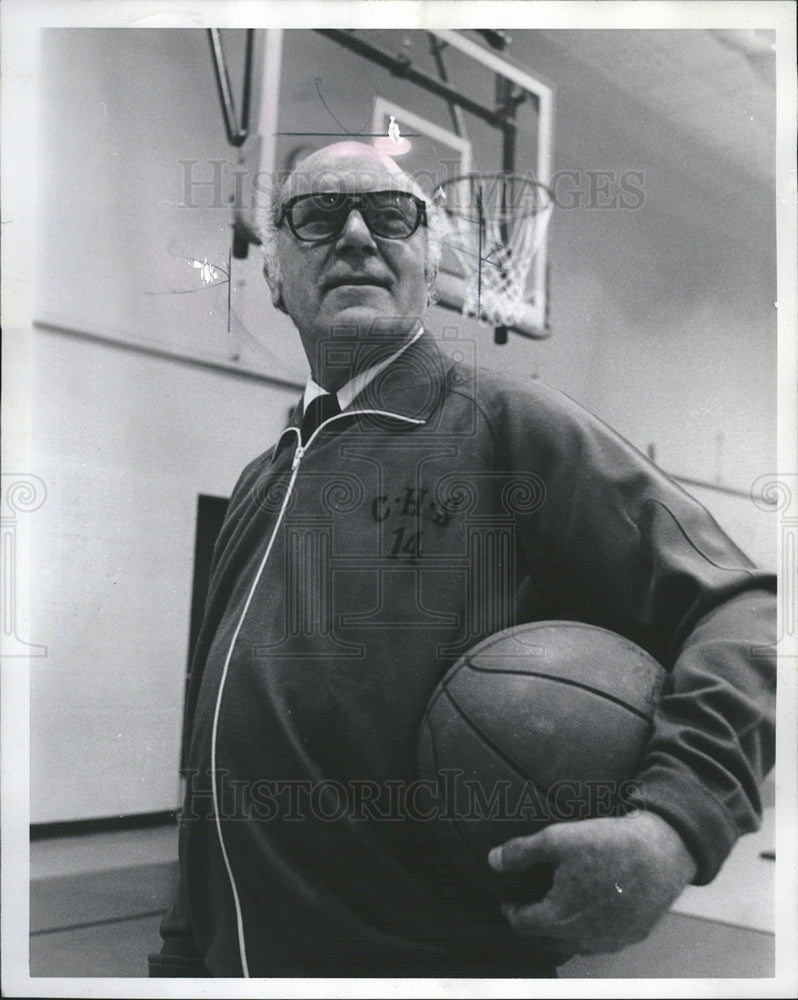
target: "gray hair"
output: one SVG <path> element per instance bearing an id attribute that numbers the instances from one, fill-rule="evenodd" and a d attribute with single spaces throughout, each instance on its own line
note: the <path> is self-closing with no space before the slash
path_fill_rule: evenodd
<path id="1" fill-rule="evenodd" d="M 427 242 L 425 260 L 425 272 L 430 288 L 428 304 L 433 304 L 435 300 L 434 287 L 442 254 L 442 250 L 448 228 L 448 224 L 445 212 L 439 203 L 436 195 L 429 197 L 410 174 L 403 174 L 411 181 L 413 193 L 424 200 L 426 207 L 427 229 Z M 282 205 L 283 196 L 291 176 L 275 187 L 266 195 L 266 203 L 259 213 L 258 226 L 265 271 L 279 281 L 280 265 L 278 250 L 278 241 L 279 231 L 277 222 Z"/>

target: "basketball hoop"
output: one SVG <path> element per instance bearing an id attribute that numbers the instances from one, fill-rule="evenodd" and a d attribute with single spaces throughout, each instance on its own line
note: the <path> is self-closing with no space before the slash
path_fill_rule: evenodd
<path id="1" fill-rule="evenodd" d="M 443 206 L 450 226 L 446 241 L 465 273 L 465 293 L 461 312 L 493 327 L 513 327 L 518 325 L 522 312 L 534 299 L 537 272 L 541 266 L 542 250 L 545 246 L 552 205 L 550 193 L 545 186 L 524 175 L 470 173 L 449 180 L 441 186 L 445 196 Z"/>

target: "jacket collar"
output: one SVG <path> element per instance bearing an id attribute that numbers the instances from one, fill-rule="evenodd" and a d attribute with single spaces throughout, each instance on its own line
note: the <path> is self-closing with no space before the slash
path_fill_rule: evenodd
<path id="1" fill-rule="evenodd" d="M 426 330 L 359 392 L 347 409 L 343 411 L 343 416 L 370 411 L 379 411 L 381 420 L 394 415 L 404 426 L 426 422 L 439 404 L 447 372 L 453 363 L 441 352 L 431 334 Z M 273 448 L 272 460 L 289 444 L 298 442 L 302 413 L 302 399 L 297 402 L 287 425 Z"/>
<path id="2" fill-rule="evenodd" d="M 378 355 L 375 363 L 366 366 L 335 391 L 341 410 L 348 408 L 366 386 L 370 382 L 385 368 L 389 366 L 398 356 L 406 351 L 417 339 L 423 335 L 424 329 L 419 323 L 418 330 L 404 343 L 381 360 Z M 303 401 L 303 413 L 307 412 L 309 402 L 316 395 L 324 393 L 325 389 L 317 384 L 311 377 L 306 385 Z M 371 345 L 364 345 L 367 349 Z"/>

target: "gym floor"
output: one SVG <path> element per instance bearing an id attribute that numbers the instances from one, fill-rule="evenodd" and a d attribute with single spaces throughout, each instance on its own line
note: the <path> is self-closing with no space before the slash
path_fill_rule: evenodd
<path id="1" fill-rule="evenodd" d="M 158 925 L 170 899 L 176 876 L 176 829 L 172 826 L 35 841 L 31 845 L 31 915 L 30 970 L 33 977 L 138 977 L 147 975 L 146 954 L 159 948 Z M 774 810 L 772 804 L 766 808 L 761 830 L 740 840 L 717 879 L 709 887 L 689 887 L 648 939 L 615 955 L 573 959 L 559 970 L 562 978 L 655 978 L 731 978 L 768 977 L 774 975 L 774 863 L 767 855 L 774 850 Z"/>

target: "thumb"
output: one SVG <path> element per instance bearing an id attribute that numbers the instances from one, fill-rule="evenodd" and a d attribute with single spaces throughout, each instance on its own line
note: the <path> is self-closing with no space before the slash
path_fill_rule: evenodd
<path id="1" fill-rule="evenodd" d="M 550 827 L 529 836 L 514 838 L 492 849 L 488 855 L 488 862 L 496 872 L 522 872 L 536 864 L 547 863 L 559 863 L 562 858 L 562 851 L 557 837 L 551 835 Z"/>

